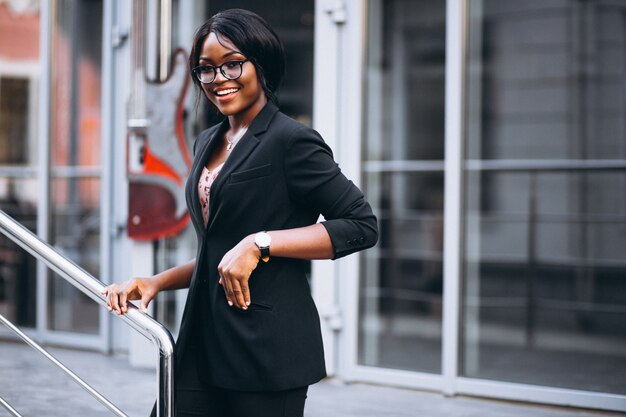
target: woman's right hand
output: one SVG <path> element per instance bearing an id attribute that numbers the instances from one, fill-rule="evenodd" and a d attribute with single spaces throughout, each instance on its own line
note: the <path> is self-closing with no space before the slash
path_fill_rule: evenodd
<path id="1" fill-rule="evenodd" d="M 139 310 L 147 314 L 147 307 L 150 301 L 156 296 L 160 289 L 157 284 L 156 280 L 152 278 L 133 278 L 121 284 L 112 284 L 104 288 L 101 292 L 106 298 L 108 311 L 115 311 L 119 316 L 128 312 L 127 300 L 141 300 Z"/>

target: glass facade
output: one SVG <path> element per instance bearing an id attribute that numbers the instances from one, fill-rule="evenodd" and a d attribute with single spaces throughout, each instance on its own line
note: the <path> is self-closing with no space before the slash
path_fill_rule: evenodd
<path id="1" fill-rule="evenodd" d="M 578 2 L 553 0 L 540 2 L 470 0 L 465 146 L 465 214 L 462 375 L 472 377 L 626 395 L 626 199 L 626 96 L 624 90 L 626 55 L 626 2 Z"/>
<path id="2" fill-rule="evenodd" d="M 65 0 L 56 2 L 55 19 L 52 31 L 52 58 L 50 186 L 49 240 L 61 252 L 96 277 L 100 275 L 100 202 L 101 148 L 100 131 L 102 31 L 102 1 L 75 1 Z M 55 330 L 97 334 L 99 330 L 99 306 L 86 296 L 50 271 L 48 302 L 48 328 Z"/>
<path id="3" fill-rule="evenodd" d="M 185 46 L 190 30 L 184 16 L 195 19 L 193 26 L 222 8 L 241 7 L 258 12 L 270 22 L 285 43 L 288 70 L 279 97 L 281 110 L 306 124 L 312 125 L 314 93 L 327 86 L 313 86 L 315 18 L 337 18 L 337 46 L 330 42 L 325 53 L 337 55 L 338 68 L 324 68 L 331 85 L 338 85 L 337 103 L 363 109 L 361 119 L 343 116 L 322 128 L 341 133 L 361 123 L 361 155 L 335 155 L 361 170 L 361 186 L 379 219 L 380 239 L 376 247 L 359 254 L 358 276 L 345 285 L 341 272 L 356 270 L 350 260 L 333 268 L 333 290 L 319 292 L 332 299 L 344 319 L 358 313 L 354 334 L 349 320 L 330 323 L 338 371 L 360 380 L 424 387 L 423 381 L 456 385 L 451 392 L 572 404 L 563 398 L 525 397 L 524 389 L 541 391 L 543 387 L 582 390 L 587 395 L 626 395 L 626 98 L 626 0 L 547 0 L 543 2 L 504 0 L 427 1 L 423 0 L 372 0 L 346 3 L 347 21 L 315 9 L 324 6 L 313 0 L 267 2 L 215 0 L 190 3 L 174 0 L 174 45 Z M 39 6 L 11 9 L 11 2 L 0 2 L 0 207 L 35 233 L 40 224 L 55 247 L 98 278 L 103 267 L 101 218 L 109 215 L 116 229 L 124 211 L 115 206 L 113 215 L 102 208 L 101 190 L 112 167 L 102 165 L 101 136 L 103 2 L 99 0 L 58 0 L 51 3 L 50 54 L 49 155 L 40 155 L 37 140 L 40 93 Z M 21 326 L 40 328 L 42 340 L 92 346 L 100 330 L 101 307 L 47 270 L 47 295 L 38 294 L 35 259 L 0 235 L 0 313 Z M 450 125 L 446 83 L 452 65 L 463 77 L 458 106 L 462 115 L 461 197 L 443 199 L 453 152 L 444 146 Z M 194 233 L 188 227 L 181 235 L 153 242 L 149 270 L 163 270 L 194 257 Z M 163 292 L 155 302 L 154 316 L 176 334 L 184 299 L 181 293 Z M 364 51 L 362 101 L 344 95 L 346 75 L 360 62 L 340 57 L 361 47 Z M 192 90 L 185 117 L 188 143 L 198 132 L 217 121 L 212 112 L 196 109 Z M 444 231 L 459 230 L 461 256 L 444 252 Z M 463 40 L 463 61 L 458 67 L 446 36 L 457 31 Z M 120 39 L 113 52 L 115 65 L 130 57 L 131 41 Z M 458 326 L 443 327 L 443 314 L 459 307 Z M 444 208 L 462 205 L 452 227 L 444 221 Z M 111 239 L 114 254 L 129 242 L 123 231 Z M 130 92 L 121 88 L 111 106 L 122 108 Z M 49 201 L 40 200 L 41 180 L 50 186 Z M 458 276 L 443 275 L 449 264 L 461 266 Z M 443 302 L 450 280 L 461 287 Z M 50 172 L 39 172 L 40 158 L 49 158 Z M 494 392 L 474 391 L 472 385 L 494 387 Z M 451 9 L 464 20 L 448 23 Z M 313 273 L 313 285 L 330 281 Z M 353 37 L 353 28 L 363 23 L 365 30 Z M 107 346 L 126 349 L 119 339 Z M 117 261 L 127 261 L 132 257 L 124 252 Z M 110 120 L 123 124 L 117 113 Z M 603 407 L 602 399 L 590 405 Z"/>
<path id="4" fill-rule="evenodd" d="M 363 189 L 379 220 L 380 240 L 376 247 L 362 254 L 361 280 L 359 294 L 359 364 L 371 366 L 437 373 L 441 372 L 443 229 L 445 30 L 445 2 L 401 0 L 387 1 L 373 0 L 368 3 L 368 29 L 364 121 Z"/>

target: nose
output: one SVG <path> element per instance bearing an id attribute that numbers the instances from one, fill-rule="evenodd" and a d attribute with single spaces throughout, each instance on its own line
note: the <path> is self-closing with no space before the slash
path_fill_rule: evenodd
<path id="1" fill-rule="evenodd" d="M 216 68 L 215 73 L 215 78 L 213 81 L 213 83 L 220 83 L 228 80 L 223 74 L 221 70 L 221 68 Z"/>

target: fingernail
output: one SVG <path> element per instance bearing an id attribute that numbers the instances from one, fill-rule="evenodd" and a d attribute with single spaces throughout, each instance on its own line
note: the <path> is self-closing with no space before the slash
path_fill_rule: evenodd
<path id="1" fill-rule="evenodd" d="M 230 301 L 228 301 L 228 305 L 232 307 L 233 305 L 234 304 Z"/>
<path id="2" fill-rule="evenodd" d="M 251 304 L 250 301 L 246 301 L 246 306 L 249 306 Z"/>

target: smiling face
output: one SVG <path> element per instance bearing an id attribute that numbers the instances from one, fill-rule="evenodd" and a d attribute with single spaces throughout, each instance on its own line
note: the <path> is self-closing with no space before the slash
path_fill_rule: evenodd
<path id="1" fill-rule="evenodd" d="M 252 62 L 248 61 L 243 63 L 241 76 L 234 80 L 228 80 L 218 69 L 214 82 L 207 84 L 202 84 L 202 88 L 206 96 L 218 109 L 221 113 L 229 117 L 230 121 L 248 125 L 267 103 L 267 99 L 258 79 L 256 68 Z M 205 65 L 218 66 L 230 61 L 243 61 L 247 59 L 230 41 L 211 32 L 204 41 L 200 52 L 199 65 Z"/>

